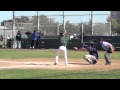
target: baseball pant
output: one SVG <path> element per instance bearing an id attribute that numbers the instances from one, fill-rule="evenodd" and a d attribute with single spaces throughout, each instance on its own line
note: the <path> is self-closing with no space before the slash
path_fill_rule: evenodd
<path id="1" fill-rule="evenodd" d="M 112 52 L 110 51 L 110 47 L 109 49 L 104 55 L 104 57 L 106 61 L 106 63 L 111 63 L 111 60 L 109 56 Z M 115 50 L 114 46 L 112 46 L 113 50 Z"/>
<path id="2" fill-rule="evenodd" d="M 21 41 L 17 41 L 17 48 L 20 48 L 21 46 Z"/>
<path id="3" fill-rule="evenodd" d="M 95 56 L 91 55 L 85 55 L 83 58 L 91 64 L 93 60 L 97 60 Z"/>
<path id="4" fill-rule="evenodd" d="M 55 63 L 58 63 L 59 56 L 61 51 L 65 54 L 64 55 L 65 64 L 68 65 L 67 56 L 67 50 L 66 46 L 60 46 L 57 51 L 56 58 L 55 59 Z"/>

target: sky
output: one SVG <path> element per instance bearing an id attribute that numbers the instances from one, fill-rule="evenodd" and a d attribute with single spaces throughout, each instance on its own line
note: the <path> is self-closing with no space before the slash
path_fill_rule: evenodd
<path id="1" fill-rule="evenodd" d="M 68 21 L 68 19 L 70 23 L 76 23 L 85 22 L 89 22 L 89 21 L 91 18 L 91 16 L 87 14 L 91 14 L 91 11 L 64 11 L 64 14 L 67 15 L 86 15 L 84 16 L 65 16 L 65 21 Z M 102 23 L 106 22 L 106 18 L 110 15 L 110 11 L 93 11 L 93 14 L 108 14 L 106 15 L 95 15 L 93 16 L 93 20 L 96 22 L 104 22 Z M 0 22 L 4 21 L 2 20 L 7 20 L 12 19 L 13 13 L 13 11 L 0 11 Z M 15 11 L 15 16 L 30 16 L 37 15 L 37 11 Z M 63 11 L 39 11 L 39 15 L 63 15 Z M 47 16 L 50 18 L 54 18 L 54 20 L 59 22 L 62 23 L 63 21 L 63 17 L 61 16 Z"/>

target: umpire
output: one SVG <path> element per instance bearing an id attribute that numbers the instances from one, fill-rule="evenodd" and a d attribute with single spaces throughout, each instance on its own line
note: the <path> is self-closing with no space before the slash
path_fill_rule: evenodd
<path id="1" fill-rule="evenodd" d="M 105 65 L 111 65 L 112 62 L 109 56 L 110 54 L 114 52 L 115 49 L 113 45 L 112 44 L 107 42 L 102 39 L 98 39 L 98 44 L 101 44 L 102 48 L 107 52 L 104 54 L 104 57 L 106 61 Z"/>

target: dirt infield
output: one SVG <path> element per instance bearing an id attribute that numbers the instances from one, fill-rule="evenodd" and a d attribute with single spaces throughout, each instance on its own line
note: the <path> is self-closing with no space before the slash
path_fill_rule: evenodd
<path id="1" fill-rule="evenodd" d="M 46 58 L 48 59 L 42 58 L 33 58 L 35 59 L 29 58 L 31 59 L 21 59 L 11 60 L 13 59 L 9 60 L 11 59 L 8 60 L 0 59 L 0 69 L 12 69 L 16 68 L 23 69 L 47 69 L 62 70 L 95 70 L 106 71 L 116 69 L 120 69 L 120 60 L 112 60 L 113 64 L 112 62 L 112 65 L 103 65 L 105 64 L 105 60 L 100 59 L 96 65 L 89 65 L 89 63 L 82 59 L 69 59 L 69 65 L 67 66 L 64 65 L 64 60 L 62 59 L 59 60 L 59 65 L 54 66 L 54 58 Z"/>

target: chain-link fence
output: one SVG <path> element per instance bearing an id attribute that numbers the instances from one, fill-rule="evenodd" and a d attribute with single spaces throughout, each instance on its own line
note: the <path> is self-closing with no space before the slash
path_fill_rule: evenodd
<path id="1" fill-rule="evenodd" d="M 92 33 L 93 33 L 93 36 L 111 36 L 111 23 L 109 22 L 108 23 L 95 23 L 93 24 L 93 27 L 92 27 L 92 25 L 88 23 L 82 23 L 83 24 L 83 32 L 85 36 L 92 36 Z M 92 31 L 92 30 L 94 30 Z M 92 28 L 93 28 L 93 29 Z M 82 30 L 82 29 L 81 30 Z"/>
<path id="2" fill-rule="evenodd" d="M 111 23 L 109 22 L 107 23 L 95 23 L 95 25 L 93 27 L 93 35 L 96 36 L 111 36 Z"/>
<path id="3" fill-rule="evenodd" d="M 33 32 L 34 28 L 34 27 L 33 23 L 16 23 L 15 27 L 15 31 L 19 31 L 17 30 L 21 31 L 22 34 L 24 34 L 29 31 L 32 32 Z"/>
<path id="4" fill-rule="evenodd" d="M 111 35 L 111 24 L 109 23 L 96 23 L 97 21 L 97 17 L 101 18 L 102 17 L 107 15 L 102 13 L 96 14 L 91 11 L 87 12 L 89 11 L 29 11 L 34 13 L 33 14 L 29 14 L 29 16 L 27 15 L 23 15 L 28 11 L 24 11 L 22 14 L 22 11 L 21 10 L 22 16 L 19 15 L 21 14 L 17 14 L 21 11 L 14 11 L 13 14 L 13 22 L 9 23 L 8 21 L 5 25 L 5 29 L 0 30 L 0 34 L 4 36 L 5 41 L 5 43 L 8 35 L 9 35 L 14 38 L 14 42 L 15 40 L 15 36 L 19 30 L 21 31 L 22 35 L 25 35 L 27 31 L 32 33 L 35 29 L 36 30 L 44 32 L 44 36 L 54 36 L 59 35 L 60 32 L 64 32 L 64 26 L 63 26 L 65 23 L 65 27 L 66 31 L 71 33 L 72 34 L 76 34 L 77 36 L 81 36 L 83 34 L 87 36 L 91 35 L 98 36 L 107 36 Z M 92 20 L 94 19 L 94 17 L 96 22 L 92 24 L 90 20 Z M 108 13 L 107 16 L 110 16 Z M 88 23 L 83 23 L 83 22 L 87 22 Z"/>
<path id="5" fill-rule="evenodd" d="M 7 22 L 3 24 L 5 25 L 4 26 L 0 26 L 1 27 L 0 30 L 0 34 L 3 38 L 3 42 L 2 40 L 0 43 L 1 44 L 3 48 L 7 48 L 8 46 L 7 47 L 8 39 L 11 39 L 12 40 L 13 32 L 13 28 L 12 30 L 13 24 L 12 22 Z M 17 31 L 17 30 L 16 29 L 16 31 Z M 11 42 L 12 42 L 13 41 L 11 41 Z"/>

